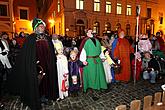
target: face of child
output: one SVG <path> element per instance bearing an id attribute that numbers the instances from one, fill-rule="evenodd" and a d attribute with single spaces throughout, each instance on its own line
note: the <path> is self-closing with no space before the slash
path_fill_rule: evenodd
<path id="1" fill-rule="evenodd" d="M 151 57 L 149 53 L 145 53 L 144 56 L 146 59 L 150 59 Z"/>
<path id="2" fill-rule="evenodd" d="M 57 53 L 59 54 L 63 54 L 63 52 L 62 48 L 58 48 L 60 49 L 57 49 Z"/>
<path id="3" fill-rule="evenodd" d="M 73 54 L 71 54 L 70 57 L 72 60 L 75 60 L 77 56 L 75 53 Z"/>
<path id="4" fill-rule="evenodd" d="M 107 51 L 106 50 L 105 55 L 109 55 L 109 51 Z"/>

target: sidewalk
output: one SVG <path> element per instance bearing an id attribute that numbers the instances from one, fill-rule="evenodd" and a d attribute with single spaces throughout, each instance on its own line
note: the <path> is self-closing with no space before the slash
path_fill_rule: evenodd
<path id="1" fill-rule="evenodd" d="M 132 82 L 127 83 L 129 84 L 120 83 L 111 85 L 109 89 L 105 91 L 94 91 L 93 94 L 89 93 L 90 92 L 84 93 L 80 92 L 78 97 L 67 97 L 66 99 L 56 102 L 50 103 L 52 104 L 46 104 L 48 105 L 42 104 L 42 105 L 44 109 L 42 110 L 115 110 L 115 107 L 121 104 L 126 104 L 128 108 L 130 103 L 130 102 L 135 99 L 139 99 L 142 101 L 143 101 L 143 97 L 147 95 L 152 95 L 156 92 L 158 91 L 162 91 L 161 86 L 161 85 L 165 83 L 165 79 L 164 78 L 160 80 L 155 84 L 151 84 L 147 81 L 142 80 L 138 81 L 134 86 L 134 83 Z M 20 110 L 21 106 L 21 101 L 20 103 L 19 97 L 11 96 L 7 97 L 5 97 L 3 98 L 4 108 L 3 110 L 10 110 L 11 107 L 12 109 L 13 110 Z M 25 108 L 24 106 L 21 110 L 23 109 L 24 110 Z M 92 98 L 95 97 L 97 98 Z"/>

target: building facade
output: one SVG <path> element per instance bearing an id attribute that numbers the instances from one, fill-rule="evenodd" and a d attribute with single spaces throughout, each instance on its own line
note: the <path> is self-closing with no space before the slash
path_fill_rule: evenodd
<path id="1" fill-rule="evenodd" d="M 47 27 L 50 33 L 56 33 L 61 35 L 65 35 L 66 34 L 70 36 L 75 36 L 84 35 L 85 31 L 83 30 L 90 28 L 94 30 L 99 36 L 101 36 L 105 33 L 109 33 L 118 29 L 119 28 L 121 28 L 125 30 L 126 35 L 132 36 L 134 37 L 136 33 L 137 26 L 136 11 L 136 6 L 140 4 L 140 10 L 139 29 L 139 33 L 144 33 L 149 35 L 154 34 L 158 31 L 160 30 L 165 31 L 164 26 L 165 28 L 164 24 L 163 13 L 164 13 L 162 4 L 163 0 L 108 0 L 68 0 L 55 0 L 42 0 L 47 4 L 43 5 L 45 6 L 41 5 L 40 12 L 41 17 L 47 22 Z"/>
<path id="2" fill-rule="evenodd" d="M 13 21 L 12 23 L 13 19 L 12 18 L 13 14 L 12 16 L 13 8 L 13 0 L 0 0 L 0 33 L 3 32 L 8 32 L 10 35 L 13 31 Z"/>
<path id="3" fill-rule="evenodd" d="M 136 11 L 136 6 L 140 4 L 140 14 L 139 25 L 138 30 L 139 28 L 139 33 L 145 33 L 149 35 L 154 34 L 158 31 L 165 33 L 165 27 L 164 16 L 165 11 L 163 5 L 165 1 L 163 0 L 68 0 L 53 0 L 0 0 L 0 31 L 12 32 L 16 32 L 18 33 L 22 31 L 29 33 L 33 31 L 31 27 L 31 22 L 34 17 L 38 17 L 42 19 L 46 22 L 48 31 L 52 34 L 54 33 L 62 35 L 66 35 L 73 37 L 78 36 L 85 35 L 85 29 L 92 28 L 97 35 L 102 36 L 103 34 L 110 33 L 117 30 L 119 27 L 125 30 L 126 35 L 132 36 L 134 37 L 136 33 L 137 26 Z"/>
<path id="4" fill-rule="evenodd" d="M 13 19 L 14 17 L 13 22 L 14 22 L 13 27 L 13 31 L 19 33 L 22 31 L 26 33 L 30 33 L 29 34 L 33 32 L 32 25 L 32 19 L 33 21 L 34 17 L 38 17 L 37 16 L 36 0 L 14 0 L 13 3 Z"/>
<path id="5" fill-rule="evenodd" d="M 24 31 L 26 33 L 32 33 L 32 27 L 31 22 L 35 16 L 36 18 L 37 16 L 36 0 L 0 0 L 0 32 L 6 32 L 8 33 L 10 37 L 14 34 L 12 33 L 18 33 L 19 35 L 19 32 Z"/>

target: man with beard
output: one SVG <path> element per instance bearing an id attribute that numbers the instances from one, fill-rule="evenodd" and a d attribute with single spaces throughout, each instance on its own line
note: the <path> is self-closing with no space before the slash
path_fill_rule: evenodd
<path id="1" fill-rule="evenodd" d="M 15 92 L 19 95 L 21 96 L 21 100 L 26 104 L 33 110 L 37 110 L 41 109 L 41 102 L 44 102 L 48 100 L 55 100 L 59 97 L 58 88 L 58 83 L 56 61 L 56 57 L 54 52 L 54 48 L 50 37 L 45 33 L 45 24 L 41 19 L 35 18 L 34 19 L 32 24 L 34 32 L 34 33 L 30 34 L 26 39 L 24 43 L 21 51 L 18 57 L 16 64 L 16 68 L 13 74 L 13 76 L 11 76 L 10 90 Z"/>
<path id="2" fill-rule="evenodd" d="M 100 57 L 101 51 L 101 45 L 99 41 L 94 37 L 93 36 L 92 31 L 90 28 L 87 33 L 87 37 L 83 40 L 80 46 L 80 60 L 85 66 L 83 68 L 83 89 L 85 93 L 89 88 L 92 92 L 93 89 L 99 90 L 103 89 L 107 89 L 107 85 L 106 81 L 105 74 L 102 61 Z"/>

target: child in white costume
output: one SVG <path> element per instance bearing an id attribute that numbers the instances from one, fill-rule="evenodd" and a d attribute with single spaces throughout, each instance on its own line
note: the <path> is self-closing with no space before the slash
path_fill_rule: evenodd
<path id="1" fill-rule="evenodd" d="M 68 96 L 69 81 L 68 80 L 69 75 L 68 74 L 68 62 L 66 57 L 63 53 L 63 49 L 60 44 L 56 44 L 56 48 L 55 48 L 57 52 L 57 65 L 58 79 L 59 93 L 59 99 L 65 99 L 63 98 Z"/>
<path id="2" fill-rule="evenodd" d="M 142 35 L 139 37 L 138 48 L 141 54 L 142 53 L 146 51 L 147 51 L 151 52 L 152 46 L 152 45 L 150 41 L 151 40 L 149 40 L 147 35 Z"/>
<path id="3" fill-rule="evenodd" d="M 102 50 L 101 56 L 100 56 L 103 62 L 104 69 L 107 83 L 111 83 L 112 79 L 111 70 L 111 65 L 114 64 L 115 64 L 111 58 L 110 57 L 108 49 L 107 49 L 103 46 L 101 46 Z"/>

